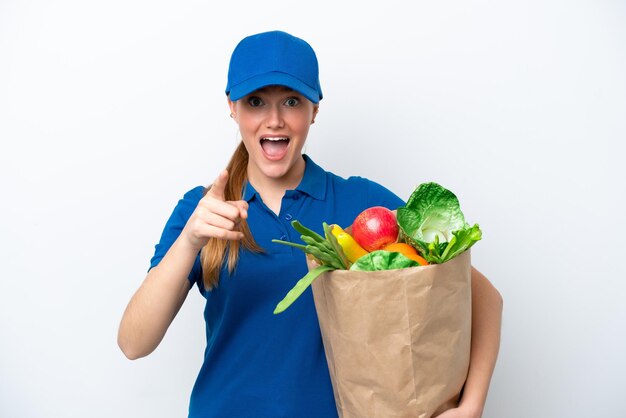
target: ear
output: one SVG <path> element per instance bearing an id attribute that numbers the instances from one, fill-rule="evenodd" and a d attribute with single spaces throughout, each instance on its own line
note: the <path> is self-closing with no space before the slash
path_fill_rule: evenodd
<path id="1" fill-rule="evenodd" d="M 235 102 L 231 101 L 229 97 L 227 99 L 228 105 L 230 109 L 230 117 L 236 120 L 236 114 L 237 116 Z"/>
<path id="2" fill-rule="evenodd" d="M 315 104 L 313 109 L 313 113 L 311 123 L 312 125 L 315 121 L 315 119 L 318 113 L 319 109 L 319 104 Z"/>

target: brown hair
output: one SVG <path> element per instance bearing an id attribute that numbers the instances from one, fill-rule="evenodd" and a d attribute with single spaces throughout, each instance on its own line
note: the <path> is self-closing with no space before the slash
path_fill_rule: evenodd
<path id="1" fill-rule="evenodd" d="M 241 245 L 247 249 L 256 252 L 261 252 L 264 250 L 254 241 L 246 220 L 241 220 L 239 228 L 244 235 L 242 241 L 234 240 L 227 240 L 216 238 L 210 238 L 208 242 L 201 251 L 201 260 L 203 275 L 204 286 L 206 290 L 210 290 L 218 285 L 220 273 L 223 264 L 227 254 L 228 256 L 227 261 L 228 271 L 232 274 L 238 261 Z M 247 166 L 249 155 L 242 141 L 238 146 L 232 156 L 226 168 L 229 174 L 228 180 L 225 189 L 225 200 L 230 201 L 240 200 L 242 197 L 243 186 L 247 179 Z M 205 194 L 211 188 L 207 187 Z"/>

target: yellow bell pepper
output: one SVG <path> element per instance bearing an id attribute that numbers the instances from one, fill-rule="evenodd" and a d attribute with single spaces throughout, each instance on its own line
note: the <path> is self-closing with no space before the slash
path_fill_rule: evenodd
<path id="1" fill-rule="evenodd" d="M 359 245 L 350 234 L 343 230 L 339 225 L 333 224 L 331 227 L 331 233 L 334 235 L 349 261 L 353 263 L 359 258 L 364 255 L 369 253 Z"/>

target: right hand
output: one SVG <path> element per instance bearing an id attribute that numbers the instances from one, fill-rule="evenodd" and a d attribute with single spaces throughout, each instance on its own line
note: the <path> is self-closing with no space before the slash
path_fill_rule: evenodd
<path id="1" fill-rule="evenodd" d="M 199 202 L 196 208 L 187 222 L 181 234 L 183 235 L 191 246 L 199 251 L 206 245 L 210 238 L 216 238 L 230 240 L 239 240 L 243 238 L 243 234 L 239 229 L 239 224 L 241 220 L 247 218 L 248 203 L 244 200 L 232 201 L 226 201 L 224 193 L 229 174 L 227 170 L 223 170 L 218 176 L 208 192 Z"/>

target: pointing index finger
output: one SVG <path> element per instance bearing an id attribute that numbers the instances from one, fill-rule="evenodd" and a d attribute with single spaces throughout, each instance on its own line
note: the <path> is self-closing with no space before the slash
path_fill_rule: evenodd
<path id="1" fill-rule="evenodd" d="M 225 201 L 225 189 L 227 181 L 229 176 L 228 171 L 224 168 L 219 174 L 207 193 L 213 197 L 220 200 Z"/>

